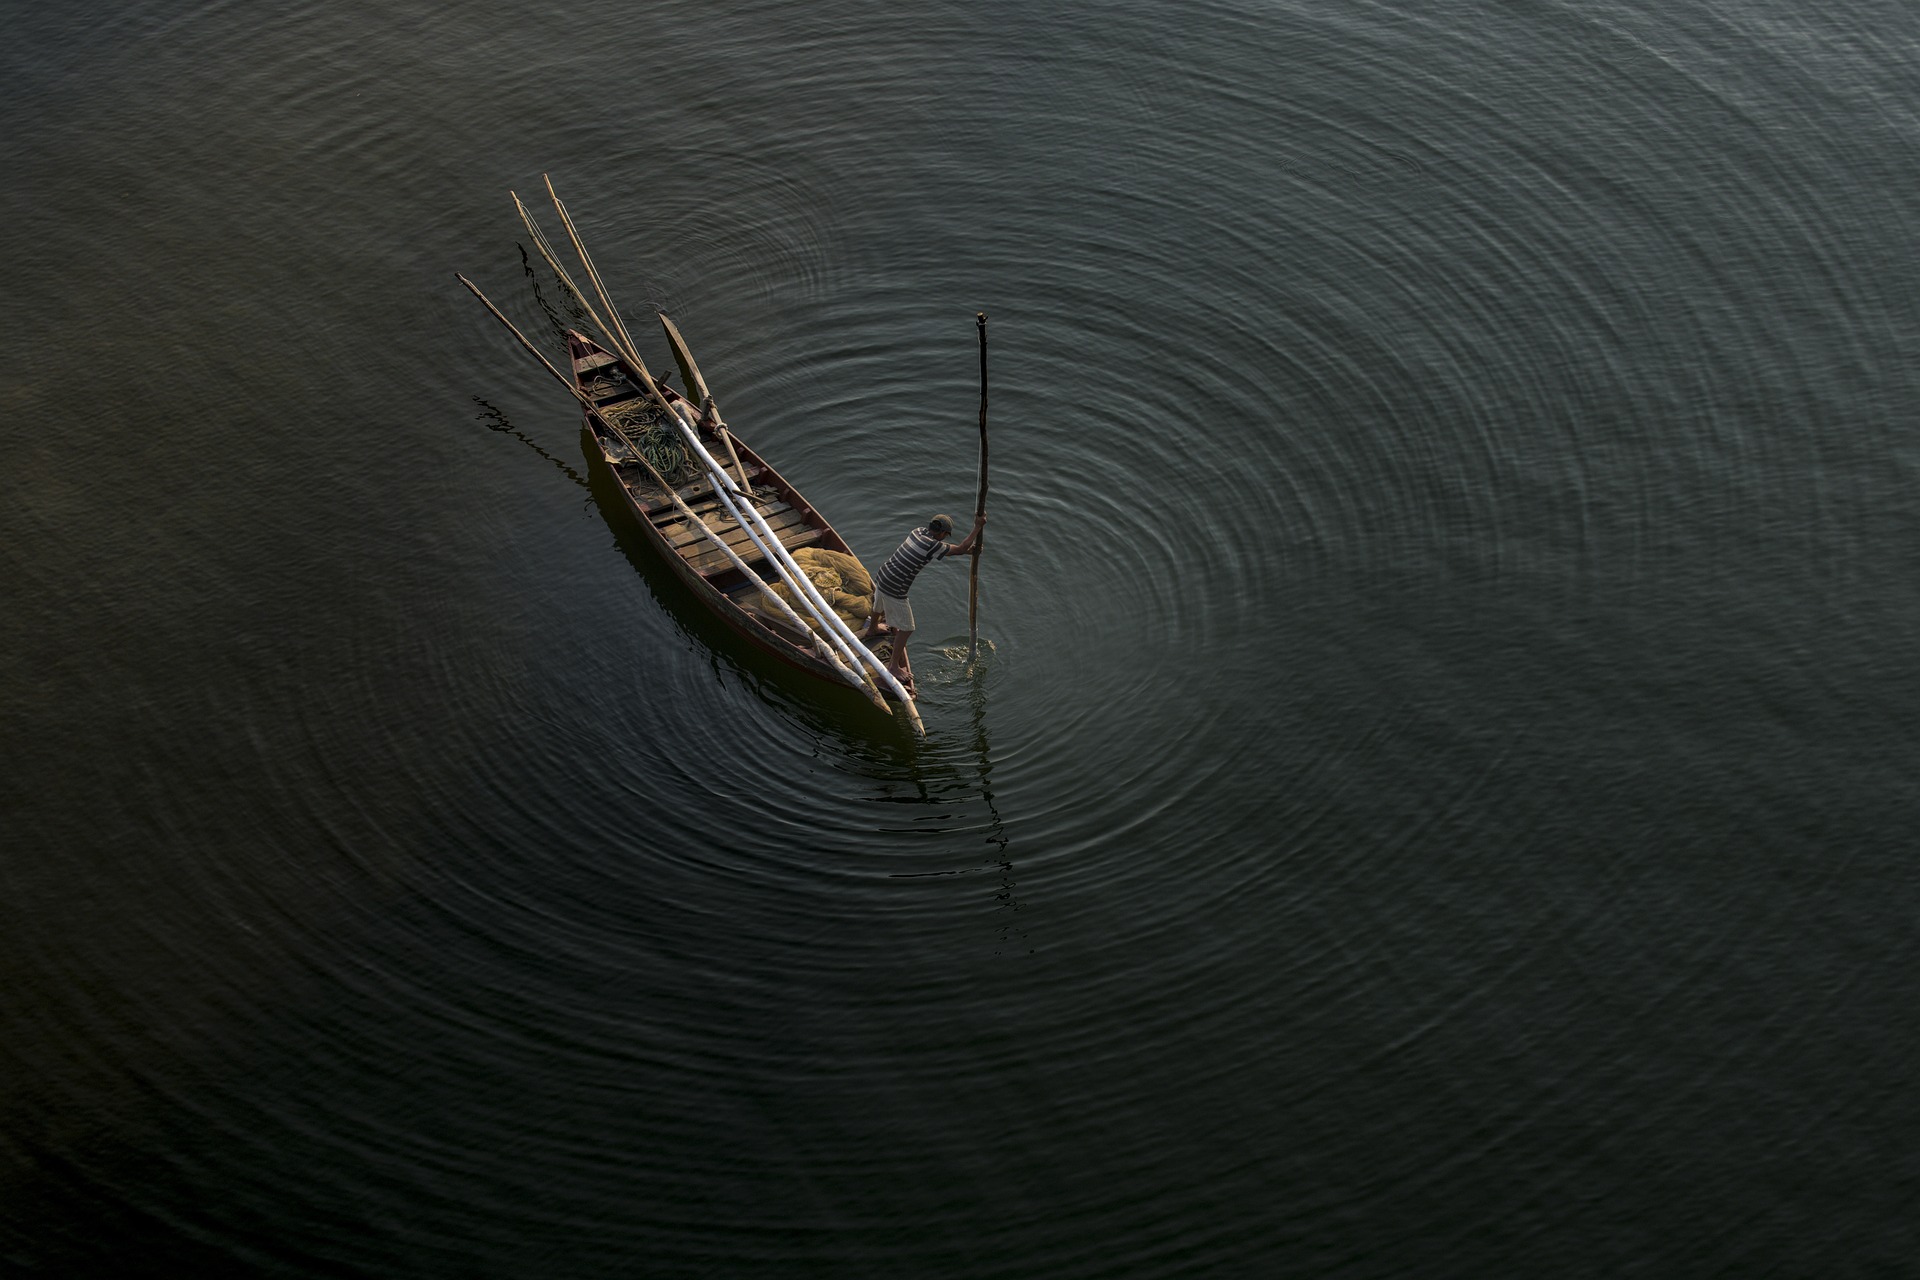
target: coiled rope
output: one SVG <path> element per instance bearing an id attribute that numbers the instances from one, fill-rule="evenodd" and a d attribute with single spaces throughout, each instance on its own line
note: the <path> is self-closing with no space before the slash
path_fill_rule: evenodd
<path id="1" fill-rule="evenodd" d="M 660 475 L 675 483 L 690 478 L 691 467 L 687 452 L 675 430 L 657 404 L 643 397 L 600 407 L 601 414 L 617 426 Z M 623 393 L 637 393 L 637 389 L 622 371 L 608 370 L 589 377 L 583 389 L 596 403 Z"/>
<path id="2" fill-rule="evenodd" d="M 688 453 L 676 430 L 667 423 L 664 412 L 645 400 L 638 399 L 602 408 L 602 414 L 616 424 L 655 470 L 667 481 L 677 483 L 690 468 Z M 596 384 L 593 394 L 602 394 Z"/>

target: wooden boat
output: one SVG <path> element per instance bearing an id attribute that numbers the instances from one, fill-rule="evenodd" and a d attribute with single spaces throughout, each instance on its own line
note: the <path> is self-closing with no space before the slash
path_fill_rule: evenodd
<path id="1" fill-rule="evenodd" d="M 917 734 L 926 736 L 911 691 L 887 666 L 893 635 L 884 626 L 862 627 L 872 606 L 870 575 L 838 533 L 796 489 L 721 422 L 697 367 L 670 318 L 659 317 L 693 400 L 677 404 L 647 368 L 549 180 L 547 192 L 610 323 L 597 315 L 516 193 L 512 198 L 536 247 L 593 324 L 598 340 L 576 330 L 566 331 L 572 373 L 563 373 L 469 279 L 455 276 L 582 405 L 587 430 L 656 553 L 707 608 L 732 630 L 774 657 L 815 677 L 861 690 L 882 711 L 898 707 Z M 802 564 L 802 557 L 824 557 L 829 564 Z"/>
<path id="2" fill-rule="evenodd" d="M 646 447 L 623 424 L 624 440 L 608 430 L 603 418 L 639 422 L 663 417 L 626 360 L 578 331 L 566 333 L 573 378 L 584 406 L 591 403 L 598 412 L 583 411 L 584 421 L 654 551 L 711 611 L 743 638 L 787 664 L 843 688 L 846 678 L 816 652 L 809 639 L 771 609 L 763 609 L 764 591 L 696 528 L 628 446 Z M 728 428 L 732 445 L 767 523 L 790 552 L 818 549 L 858 560 L 845 540 L 797 488 Z M 680 500 L 726 540 L 750 572 L 769 584 L 780 580 L 743 529 L 726 515 L 707 476 L 675 485 Z M 676 331 L 662 318 L 690 390 L 705 391 Z M 868 645 L 884 662 L 890 649 L 890 630 L 882 627 Z M 859 565 L 860 574 L 867 577 L 867 605 L 871 604 L 870 575 Z M 716 438 L 709 443 L 717 454 L 722 447 Z M 854 616 L 850 623 L 857 632 L 862 619 Z"/>

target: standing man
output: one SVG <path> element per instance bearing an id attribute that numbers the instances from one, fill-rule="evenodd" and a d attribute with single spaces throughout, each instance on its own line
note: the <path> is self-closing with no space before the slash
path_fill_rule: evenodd
<path id="1" fill-rule="evenodd" d="M 985 522 L 984 513 L 977 518 L 971 533 L 958 544 L 947 544 L 943 540 L 952 533 L 952 518 L 937 514 L 923 527 L 912 530 L 875 576 L 875 620 L 884 619 L 893 629 L 894 635 L 888 670 L 912 693 L 912 677 L 907 655 L 907 642 L 915 627 L 914 615 L 907 598 L 912 582 L 922 569 L 932 561 L 970 552 Z"/>

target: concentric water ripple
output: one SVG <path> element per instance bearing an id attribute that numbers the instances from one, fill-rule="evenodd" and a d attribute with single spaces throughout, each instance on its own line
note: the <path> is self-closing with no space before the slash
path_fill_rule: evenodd
<path id="1" fill-rule="evenodd" d="M 0 1258 L 27 1273 L 632 1275 L 1855 1274 L 1907 1262 L 1913 802 L 1912 449 L 1917 110 L 1906 91 L 1912 19 L 1880 7 L 1311 9 L 1210 2 L 1173 11 L 753 4 L 641 14 L 592 5 L 532 18 L 510 6 L 136 5 L 109 24 L 27 14 L 5 62 L 12 320 L 0 360 L 6 713 Z M 542 210 L 550 174 L 650 356 L 656 307 L 673 312 L 735 427 L 809 494 L 871 566 L 936 509 L 965 518 L 976 488 L 976 310 L 991 313 L 993 472 L 977 667 L 966 670 L 967 567 L 932 566 L 915 587 L 926 742 L 758 657 L 697 609 L 581 450 L 577 410 L 451 280 L 462 270 L 549 348 L 577 311 L 527 249 L 506 190 Z"/>

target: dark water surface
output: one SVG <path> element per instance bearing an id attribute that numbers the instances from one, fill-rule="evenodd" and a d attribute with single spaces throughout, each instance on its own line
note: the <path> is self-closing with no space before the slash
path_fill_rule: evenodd
<path id="1" fill-rule="evenodd" d="M 1055 5 L 288 3 L 16 7 L 0 57 L 0 226 L 9 303 L 0 326 L 0 1264 L 43 1275 L 1076 1277 L 1910 1274 L 1920 1250 L 1919 504 L 1919 18 L 1891 2 Z M 582 456 L 576 411 L 453 282 L 461 269 L 546 339 L 562 295 L 525 261 L 507 189 L 533 197 L 551 172 L 628 314 L 672 310 L 736 426 L 804 488 L 872 564 L 930 511 L 971 509 L 977 308 L 993 314 L 993 522 L 981 576 L 986 663 L 964 674 L 965 570 L 931 568 L 915 592 L 928 742 L 918 747 L 749 653 L 690 610 Z"/>

